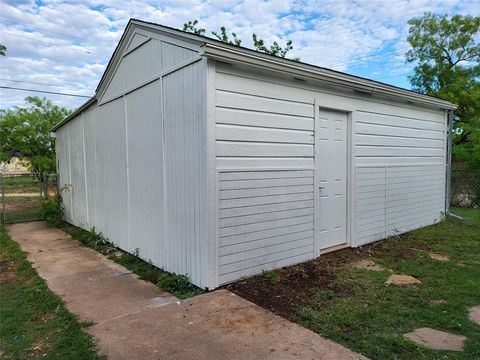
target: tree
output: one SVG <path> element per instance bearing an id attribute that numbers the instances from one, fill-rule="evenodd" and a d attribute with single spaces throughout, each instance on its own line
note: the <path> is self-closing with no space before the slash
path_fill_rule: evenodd
<path id="1" fill-rule="evenodd" d="M 0 43 L 0 56 L 5 56 L 6 54 L 6 50 L 7 50 L 6 46 Z"/>
<path id="2" fill-rule="evenodd" d="M 406 62 L 415 63 L 414 74 L 409 78 L 414 90 L 449 101 L 458 105 L 454 118 L 454 156 L 472 166 L 480 166 L 480 154 L 475 153 L 480 150 L 480 45 L 478 41 L 480 33 L 480 17 L 455 15 L 450 18 L 446 16 L 436 16 L 430 13 L 425 13 L 423 17 L 412 19 L 408 22 L 410 26 L 408 40 L 412 48 L 406 53 Z"/>
<path id="3" fill-rule="evenodd" d="M 41 180 L 44 173 L 54 172 L 56 168 L 54 139 L 50 136 L 49 130 L 71 112 L 67 109 L 53 105 L 50 101 L 45 98 L 41 99 L 37 97 L 26 97 L 26 107 L 19 107 L 8 110 L 0 110 L 0 160 L 7 160 L 14 152 L 20 152 L 31 170 Z"/>
<path id="4" fill-rule="evenodd" d="M 287 40 L 285 48 L 281 46 L 275 40 L 271 46 L 266 46 L 263 39 L 259 39 L 257 35 L 253 32 L 252 37 L 253 44 L 256 50 L 264 53 L 279 57 L 285 58 L 288 52 L 293 49 L 292 40 Z M 215 38 L 222 42 L 237 46 L 240 46 L 242 41 L 233 31 L 230 36 L 225 26 L 220 27 L 220 33 L 213 31 L 211 33 Z M 206 30 L 202 28 L 197 28 L 198 20 L 193 20 L 183 24 L 183 31 L 190 32 L 195 34 L 205 36 Z M 291 60 L 300 61 L 300 60 L 297 56 Z"/>

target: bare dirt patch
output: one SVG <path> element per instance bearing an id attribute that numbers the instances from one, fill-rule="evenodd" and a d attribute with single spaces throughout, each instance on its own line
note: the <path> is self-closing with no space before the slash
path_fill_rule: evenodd
<path id="1" fill-rule="evenodd" d="M 445 332 L 429 328 L 420 328 L 410 333 L 405 334 L 404 336 L 419 345 L 432 349 L 440 350 L 459 351 L 463 351 L 464 343 L 466 341 L 466 337 Z"/>
<path id="2" fill-rule="evenodd" d="M 40 201 L 38 197 L 26 198 L 16 199 L 12 197 L 6 199 L 6 209 L 7 213 L 18 213 L 25 212 L 33 210 L 38 210 L 40 205 Z"/>
<path id="3" fill-rule="evenodd" d="M 313 292 L 328 290 L 338 293 L 348 294 L 353 290 L 337 285 L 334 281 L 341 270 L 362 258 L 373 255 L 380 243 L 376 243 L 357 249 L 346 249 L 326 254 L 308 262 L 276 270 L 279 279 L 273 282 L 271 278 L 262 275 L 258 275 L 226 286 L 227 289 L 277 314 L 290 319 L 294 317 L 298 306 L 307 305 L 312 299 Z"/>
<path id="4" fill-rule="evenodd" d="M 0 262 L 0 284 L 6 284 L 14 282 L 16 279 L 15 269 L 14 262 L 8 259 L 1 259 Z"/>
<path id="5" fill-rule="evenodd" d="M 380 265 L 377 264 L 371 260 L 367 259 L 363 259 L 353 264 L 353 267 L 358 269 L 362 269 L 381 272 L 383 271 L 386 271 L 386 269 Z"/>
<path id="6" fill-rule="evenodd" d="M 46 341 L 44 340 L 40 340 L 35 343 L 28 349 L 27 348 L 27 353 L 29 358 L 37 358 L 46 356 L 48 351 L 50 347 Z"/>

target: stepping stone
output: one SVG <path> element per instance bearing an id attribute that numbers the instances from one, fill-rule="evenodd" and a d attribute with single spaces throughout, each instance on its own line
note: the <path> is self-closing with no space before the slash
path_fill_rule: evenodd
<path id="1" fill-rule="evenodd" d="M 363 260 L 361 260 L 354 264 L 353 267 L 359 269 L 364 269 L 381 272 L 381 271 L 385 271 L 386 269 L 380 265 L 377 264 L 371 260 L 365 259 Z"/>
<path id="2" fill-rule="evenodd" d="M 473 322 L 479 325 L 480 325 L 480 305 L 476 305 L 478 306 L 471 307 L 469 310 L 469 319 Z"/>
<path id="3" fill-rule="evenodd" d="M 445 255 L 434 253 L 429 253 L 429 255 L 431 259 L 443 262 L 445 262 L 449 261 L 449 257 Z"/>
<path id="4" fill-rule="evenodd" d="M 432 349 L 440 350 L 459 351 L 463 351 L 464 343 L 466 341 L 466 337 L 445 332 L 429 328 L 420 328 L 410 333 L 405 334 L 404 337 L 414 342 L 419 345 Z"/>
<path id="5" fill-rule="evenodd" d="M 390 284 L 397 285 L 406 285 L 417 284 L 421 283 L 421 281 L 413 277 L 414 276 L 406 275 L 393 274 L 387 279 L 388 280 L 384 283 L 388 285 Z"/>
<path id="6" fill-rule="evenodd" d="M 431 304 L 436 304 L 434 305 L 440 304 L 444 304 L 448 302 L 444 299 L 433 299 L 435 300 L 431 300 L 430 303 Z"/>

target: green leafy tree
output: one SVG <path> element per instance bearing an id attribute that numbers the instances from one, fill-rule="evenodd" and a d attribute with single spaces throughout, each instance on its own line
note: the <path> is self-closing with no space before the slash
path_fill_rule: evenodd
<path id="1" fill-rule="evenodd" d="M 232 45 L 239 46 L 241 45 L 241 39 L 238 38 L 236 33 L 233 32 L 231 33 L 232 39 L 231 41 L 230 38 L 228 34 L 225 26 L 220 27 L 220 34 L 214 31 L 212 31 L 212 35 L 216 37 L 219 40 L 225 43 L 228 43 Z"/>
<path id="2" fill-rule="evenodd" d="M 198 20 L 192 20 L 194 21 L 189 21 L 186 23 L 184 23 L 183 30 L 184 31 L 193 33 L 197 35 L 202 35 L 202 37 L 205 33 L 205 29 L 201 28 L 197 28 Z"/>
<path id="3" fill-rule="evenodd" d="M 7 160 L 14 152 L 20 152 L 31 170 L 40 180 L 46 172 L 54 172 L 56 168 L 54 139 L 50 136 L 49 130 L 71 112 L 67 109 L 54 105 L 50 101 L 45 98 L 41 99 L 37 97 L 26 97 L 26 107 L 19 107 L 8 110 L 0 110 L 0 160 Z"/>
<path id="4" fill-rule="evenodd" d="M 458 105 L 454 119 L 454 145 L 453 152 L 456 159 L 464 162 L 469 167 L 480 167 L 480 42 L 480 17 L 455 15 L 449 18 L 445 15 L 437 16 L 426 12 L 422 17 L 412 19 L 408 22 L 410 26 L 408 40 L 412 48 L 406 53 L 407 62 L 415 63 L 414 74 L 409 78 L 414 90 L 449 101 Z"/>
<path id="5" fill-rule="evenodd" d="M 252 37 L 253 44 L 256 50 L 268 54 L 279 57 L 286 58 L 287 53 L 293 49 L 293 42 L 288 39 L 284 48 L 278 42 L 274 41 L 272 46 L 265 45 L 265 41 L 263 39 L 259 39 L 257 35 L 253 32 Z M 220 27 L 220 33 L 213 31 L 211 33 L 215 38 L 222 42 L 237 46 L 240 46 L 242 41 L 234 31 L 229 36 L 229 34 L 225 26 Z M 197 27 L 198 24 L 198 20 L 193 20 L 184 24 L 183 31 L 190 32 L 199 35 L 205 35 L 206 31 L 205 29 Z M 297 56 L 291 60 L 300 61 L 300 60 Z"/>
<path id="6" fill-rule="evenodd" d="M 0 43 L 0 56 L 5 56 L 6 54 L 6 50 L 7 50 L 6 46 Z"/>

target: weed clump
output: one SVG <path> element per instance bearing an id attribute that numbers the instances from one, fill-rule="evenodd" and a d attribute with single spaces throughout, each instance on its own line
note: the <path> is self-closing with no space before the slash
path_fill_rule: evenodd
<path id="1" fill-rule="evenodd" d="M 42 218 L 46 221 L 49 226 L 56 227 L 62 224 L 63 220 L 64 212 L 64 207 L 60 196 L 56 196 L 52 197 L 48 197 L 43 200 L 41 206 L 41 210 Z"/>
<path id="2" fill-rule="evenodd" d="M 181 299 L 192 297 L 199 294 L 203 293 L 202 289 L 196 286 L 191 283 L 188 276 L 179 274 L 171 273 L 164 272 L 159 275 L 159 279 L 157 285 L 162 289 L 172 294 Z"/>

